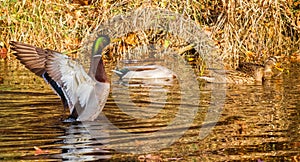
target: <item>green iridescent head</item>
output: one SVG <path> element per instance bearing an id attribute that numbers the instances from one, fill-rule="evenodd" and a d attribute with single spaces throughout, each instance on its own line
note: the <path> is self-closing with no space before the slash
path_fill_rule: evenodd
<path id="1" fill-rule="evenodd" d="M 103 49 L 110 43 L 110 39 L 109 36 L 105 35 L 100 35 L 94 42 L 92 50 L 92 57 L 96 57 L 101 56 L 102 52 Z"/>

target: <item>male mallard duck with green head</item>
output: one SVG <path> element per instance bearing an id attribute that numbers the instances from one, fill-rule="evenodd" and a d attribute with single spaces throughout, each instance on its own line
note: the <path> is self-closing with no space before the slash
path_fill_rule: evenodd
<path id="1" fill-rule="evenodd" d="M 119 82 L 124 85 L 131 86 L 139 86 L 146 85 L 144 86 L 154 85 L 172 85 L 173 81 L 177 77 L 175 73 L 167 68 L 159 65 L 144 65 L 140 66 L 129 66 L 122 68 L 124 69 L 116 70 L 111 70 L 120 77 Z"/>
<path id="2" fill-rule="evenodd" d="M 65 55 L 53 50 L 45 49 L 22 43 L 13 41 L 10 42 L 11 48 L 16 53 L 14 53 L 24 66 L 37 75 L 44 78 L 49 83 L 52 88 L 60 97 L 65 108 L 69 108 L 70 112 L 70 116 L 67 121 L 72 121 L 76 120 L 81 121 L 91 121 L 97 118 L 104 106 L 108 96 L 110 87 L 105 72 L 102 56 L 102 49 L 110 43 L 109 36 L 103 35 L 98 37 L 94 43 L 92 53 L 90 69 L 87 75 L 82 66 Z"/>

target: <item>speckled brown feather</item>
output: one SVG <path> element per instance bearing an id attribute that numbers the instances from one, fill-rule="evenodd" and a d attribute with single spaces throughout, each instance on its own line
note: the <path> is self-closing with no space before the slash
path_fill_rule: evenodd
<path id="1" fill-rule="evenodd" d="M 259 68 L 264 68 L 264 65 L 253 63 L 247 62 L 244 62 L 240 63 L 238 68 L 235 70 L 240 71 L 253 76 L 254 75 L 254 71 Z"/>

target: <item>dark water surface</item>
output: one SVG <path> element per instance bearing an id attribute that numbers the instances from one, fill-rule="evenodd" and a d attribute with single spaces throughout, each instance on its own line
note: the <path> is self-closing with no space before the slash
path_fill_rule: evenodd
<path id="1" fill-rule="evenodd" d="M 219 110 L 209 109 L 212 98 L 211 85 L 202 83 L 198 85 L 191 85 L 191 88 L 200 86 L 200 99 L 190 94 L 181 94 L 176 85 L 170 87 L 146 89 L 142 87 L 132 87 L 124 90 L 121 85 L 113 83 L 113 88 L 102 114 L 97 122 L 69 123 L 62 122 L 67 116 L 67 111 L 63 110 L 60 100 L 43 80 L 17 64 L 0 60 L 0 160 L 15 161 L 30 161 L 34 160 L 45 161 L 99 161 L 103 160 L 112 161 L 216 161 L 300 161 L 300 130 L 299 126 L 300 118 L 300 68 L 296 65 L 292 67 L 289 74 L 284 74 L 282 79 L 272 80 L 261 86 L 227 86 L 225 104 L 223 108 Z M 216 122 L 205 121 L 207 112 L 220 111 L 220 116 Z M 213 127 L 210 133 L 204 139 L 199 136 L 200 130 Z M 185 103 L 182 95 L 189 95 L 189 102 Z M 200 101 L 200 105 L 194 105 L 194 101 Z M 178 123 L 172 125 L 176 119 L 180 119 Z M 155 100 L 148 100 L 150 95 Z"/>

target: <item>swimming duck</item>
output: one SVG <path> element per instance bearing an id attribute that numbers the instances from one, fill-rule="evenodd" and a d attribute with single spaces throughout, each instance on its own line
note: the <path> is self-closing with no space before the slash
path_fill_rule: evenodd
<path id="1" fill-rule="evenodd" d="M 130 86 L 151 85 L 171 85 L 175 78 L 176 78 L 176 74 L 172 71 L 165 67 L 158 65 L 146 65 L 142 66 L 129 66 L 122 68 L 124 69 L 116 70 L 111 70 L 120 77 L 120 82 L 125 85 Z"/>
<path id="2" fill-rule="evenodd" d="M 273 73 L 272 69 L 275 65 L 276 67 L 277 59 L 274 57 L 269 57 L 265 62 L 265 64 L 263 65 L 252 63 L 247 62 L 243 63 L 242 62 L 236 70 L 216 70 L 214 69 L 210 70 L 212 76 L 210 77 L 202 76 L 198 78 L 203 79 L 208 82 L 214 83 L 218 83 L 239 84 L 261 84 L 264 79 L 269 79 L 272 77 Z"/>
<path id="3" fill-rule="evenodd" d="M 262 68 L 257 68 L 257 69 L 253 71 L 253 75 L 250 75 L 240 71 L 234 70 L 221 70 L 211 69 L 210 71 L 211 75 L 210 77 L 204 76 L 198 77 L 210 83 L 218 83 L 237 84 L 261 84 L 263 79 L 264 71 L 264 69 Z"/>
<path id="4" fill-rule="evenodd" d="M 274 67 L 277 67 L 277 63 L 278 61 L 276 57 L 272 56 L 266 59 L 264 65 L 260 64 L 252 63 L 248 62 L 244 62 L 240 63 L 238 68 L 236 69 L 239 71 L 246 73 L 250 75 L 254 75 L 253 72 L 258 68 L 264 68 L 264 74 L 263 78 L 266 79 L 272 79 L 270 78 L 274 75 L 273 70 Z"/>
<path id="5" fill-rule="evenodd" d="M 102 110 L 108 97 L 110 86 L 105 71 L 104 64 L 102 58 L 102 49 L 110 43 L 109 36 L 103 35 L 97 38 L 93 45 L 90 69 L 88 73 L 86 73 L 83 67 L 78 63 L 72 60 L 67 56 L 53 50 L 45 49 L 22 43 L 13 41 L 10 42 L 11 48 L 15 52 L 14 54 L 21 62 L 28 69 L 37 75 L 44 78 L 45 80 L 60 97 L 65 108 L 69 108 L 70 112 L 70 117 L 65 121 L 91 121 L 96 119 Z"/>

